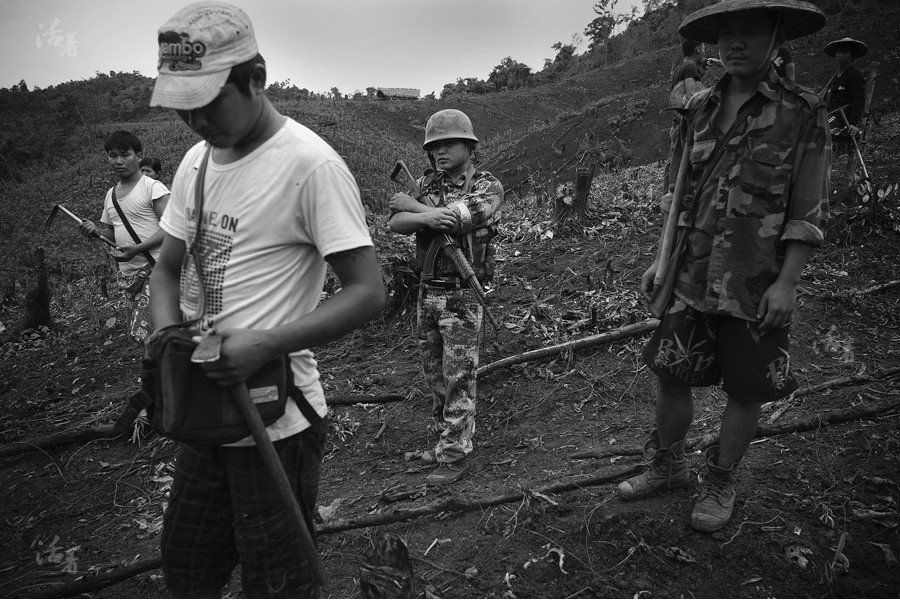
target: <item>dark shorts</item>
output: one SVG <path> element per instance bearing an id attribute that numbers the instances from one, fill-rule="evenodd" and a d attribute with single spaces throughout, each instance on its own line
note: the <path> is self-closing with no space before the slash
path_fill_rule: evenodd
<path id="1" fill-rule="evenodd" d="M 644 359 L 649 368 L 662 380 L 697 387 L 716 385 L 721 381 L 724 392 L 740 400 L 764 403 L 789 395 L 798 387 L 791 371 L 789 348 L 789 325 L 760 335 L 757 323 L 730 316 L 710 315 L 697 311 L 677 297 L 644 349 Z"/>
<path id="2" fill-rule="evenodd" d="M 291 527 L 287 523 L 284 505 L 262 462 L 257 447 L 227 447 L 199 448 L 183 445 L 177 455 L 173 485 L 164 519 L 161 544 L 163 569 L 167 585 L 174 597 L 220 597 L 236 565 L 240 562 L 244 596 L 253 598 L 276 597 L 298 598 L 319 596 L 320 590 L 310 582 L 310 572 Z M 275 447 L 287 474 L 311 534 L 315 535 L 313 522 L 327 423 L 323 421 L 305 430 L 275 443 Z"/>

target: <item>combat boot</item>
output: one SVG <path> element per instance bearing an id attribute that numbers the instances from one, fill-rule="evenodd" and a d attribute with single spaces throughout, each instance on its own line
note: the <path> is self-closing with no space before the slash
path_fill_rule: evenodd
<path id="1" fill-rule="evenodd" d="M 706 464 L 700 475 L 701 489 L 698 499 L 694 506 L 691 516 L 691 524 L 694 529 L 705 532 L 714 532 L 723 528 L 729 520 L 732 514 L 736 497 L 734 474 L 737 463 L 733 464 L 730 468 L 724 469 L 718 466 L 718 446 L 712 446 L 706 452 Z"/>
<path id="2" fill-rule="evenodd" d="M 684 454 L 684 441 L 680 440 L 667 448 L 660 448 L 658 431 L 654 430 L 644 448 L 644 455 L 650 462 L 644 472 L 619 484 L 617 490 L 620 499 L 624 501 L 638 500 L 652 496 L 658 493 L 687 486 L 690 480 Z"/>

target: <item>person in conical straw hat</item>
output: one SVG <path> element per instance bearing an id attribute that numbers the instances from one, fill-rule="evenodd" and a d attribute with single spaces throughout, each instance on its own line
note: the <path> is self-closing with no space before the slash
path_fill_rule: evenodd
<path id="1" fill-rule="evenodd" d="M 702 489 L 690 515 L 693 528 L 710 533 L 726 526 L 735 507 L 735 471 L 753 437 L 763 403 L 789 395 L 798 386 L 791 372 L 788 336 L 794 317 L 797 285 L 809 252 L 823 241 L 821 222 L 830 193 L 829 167 L 831 148 L 825 109 L 817 95 L 777 76 L 770 62 L 773 49 L 785 41 L 815 32 L 824 25 L 825 15 L 813 5 L 799 0 L 726 0 L 688 15 L 678 30 L 686 38 L 717 45 L 726 73 L 713 87 L 699 92 L 687 103 L 670 165 L 670 190 L 660 201 L 666 220 L 678 219 L 673 252 L 660 259 L 661 251 L 641 279 L 642 292 L 659 308 L 661 322 L 644 351 L 644 359 L 658 378 L 655 427 L 645 448 L 649 463 L 645 472 L 620 484 L 617 492 L 622 500 L 636 500 L 688 485 L 690 480 L 684 454 L 685 438 L 693 418 L 692 388 L 721 384 L 727 394 L 719 444 L 708 449 L 702 468 Z M 670 276 L 671 288 L 658 285 Z"/>
<path id="2" fill-rule="evenodd" d="M 865 79 L 861 72 L 852 64 L 854 60 L 865 55 L 868 51 L 867 44 L 852 38 L 846 37 L 828 43 L 824 48 L 824 53 L 836 60 L 836 70 L 823 88 L 824 96 L 829 114 L 843 107 L 847 122 L 843 123 L 839 120 L 841 127 L 846 129 L 849 134 L 855 136 L 859 134 L 859 126 L 865 107 Z"/>

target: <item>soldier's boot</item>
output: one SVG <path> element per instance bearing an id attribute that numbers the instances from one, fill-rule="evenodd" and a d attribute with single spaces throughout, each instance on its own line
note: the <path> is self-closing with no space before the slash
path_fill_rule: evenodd
<path id="1" fill-rule="evenodd" d="M 684 455 L 684 441 L 680 440 L 667 448 L 660 448 L 658 433 L 655 429 L 644 447 L 644 455 L 649 461 L 646 470 L 638 475 L 620 483 L 617 489 L 619 498 L 624 501 L 629 501 L 647 498 L 662 492 L 688 486 L 690 479 Z"/>
<path id="2" fill-rule="evenodd" d="M 723 528 L 729 520 L 733 512 L 736 496 L 734 472 L 737 466 L 737 462 L 727 469 L 718 466 L 718 446 L 711 446 L 706 453 L 706 464 L 700 473 L 701 487 L 700 494 L 694 506 L 691 516 L 691 524 L 694 529 L 705 532 L 714 532 Z"/>

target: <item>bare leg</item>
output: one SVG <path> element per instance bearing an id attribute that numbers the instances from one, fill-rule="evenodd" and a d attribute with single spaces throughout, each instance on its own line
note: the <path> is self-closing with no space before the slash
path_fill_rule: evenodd
<path id="1" fill-rule="evenodd" d="M 722 419 L 719 447 L 718 466 L 724 469 L 728 469 L 742 458 L 754 436 L 762 408 L 762 403 L 743 401 L 729 395 Z"/>
<path id="2" fill-rule="evenodd" d="M 656 408 L 656 422 L 659 438 L 660 448 L 667 448 L 685 438 L 693 419 L 693 406 L 690 386 L 678 383 L 665 382 L 659 378 Z"/>

